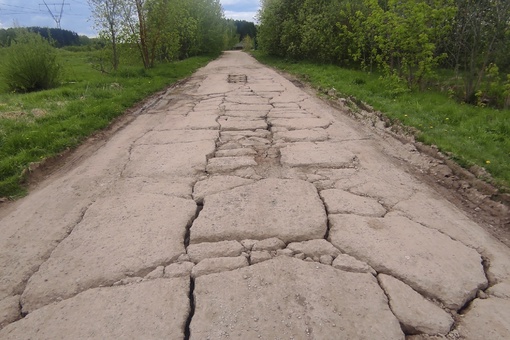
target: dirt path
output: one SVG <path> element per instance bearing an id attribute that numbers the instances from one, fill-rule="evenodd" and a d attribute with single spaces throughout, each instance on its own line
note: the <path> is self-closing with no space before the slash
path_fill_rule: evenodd
<path id="1" fill-rule="evenodd" d="M 110 339 L 114 338 L 155 339 L 423 339 L 435 334 L 452 338 L 479 339 L 510 339 L 510 249 L 414 175 L 395 156 L 396 142 L 342 115 L 242 52 L 230 52 L 195 74 L 189 81 L 163 95 L 160 100 L 84 158 L 49 178 L 28 196 L 0 213 L 0 339 Z"/>

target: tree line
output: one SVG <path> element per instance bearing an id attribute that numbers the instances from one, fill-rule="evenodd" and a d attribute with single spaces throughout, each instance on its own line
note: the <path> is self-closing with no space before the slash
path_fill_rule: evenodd
<path id="1" fill-rule="evenodd" d="M 100 37 L 109 43 L 113 68 L 117 69 L 120 62 L 120 45 L 127 45 L 136 46 L 144 67 L 149 68 L 159 61 L 183 59 L 192 56 L 203 54 L 216 54 L 233 46 L 239 40 L 236 23 L 225 19 L 222 6 L 218 0 L 88 0 L 92 10 L 96 28 L 100 33 Z"/>
<path id="2" fill-rule="evenodd" d="M 259 16 L 260 24 L 258 39 L 260 48 L 273 55 L 295 59 L 307 59 L 349 66 L 360 66 L 369 71 L 377 70 L 399 82 L 404 82 L 408 88 L 425 89 L 433 81 L 438 70 L 445 69 L 454 71 L 456 79 L 460 79 L 461 86 L 452 85 L 447 90 L 454 91 L 467 103 L 481 103 L 485 95 L 501 105 L 510 105 L 510 67 L 510 1 L 505 0 L 287 0 L 263 0 Z"/>
<path id="3" fill-rule="evenodd" d="M 75 32 L 67 30 L 56 28 L 39 27 L 26 27 L 21 29 L 38 34 L 47 40 L 52 42 L 55 47 L 77 46 L 86 44 L 90 40 L 85 36 L 80 36 Z M 0 47 L 9 47 L 13 41 L 15 41 L 20 32 L 21 28 L 8 28 L 6 29 L 0 29 Z"/>

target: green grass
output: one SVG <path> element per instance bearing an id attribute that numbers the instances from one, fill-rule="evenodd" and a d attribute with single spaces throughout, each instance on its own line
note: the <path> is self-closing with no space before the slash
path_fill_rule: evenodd
<path id="1" fill-rule="evenodd" d="M 0 88 L 0 197 L 19 197 L 26 193 L 26 189 L 23 185 L 23 172 L 30 164 L 58 154 L 64 150 L 76 146 L 93 133 L 108 126 L 110 122 L 138 102 L 150 95 L 192 74 L 198 68 L 208 63 L 213 57 L 195 57 L 177 62 L 158 65 L 155 69 L 145 70 L 139 66 L 125 66 L 114 74 L 103 74 L 92 67 L 91 61 L 97 52 L 72 52 L 60 50 L 59 53 L 65 69 L 65 79 L 62 85 L 55 89 L 25 94 L 7 93 L 5 88 Z M 0 48 L 0 60 L 5 52 Z"/>
<path id="2" fill-rule="evenodd" d="M 477 107 L 460 103 L 451 98 L 447 94 L 431 90 L 422 92 L 408 92 L 377 75 L 357 70 L 346 69 L 331 65 L 326 65 L 309 62 L 294 62 L 268 56 L 256 51 L 253 55 L 260 61 L 307 81 L 317 88 L 328 89 L 335 88 L 342 96 L 353 96 L 369 104 L 392 120 L 417 129 L 417 139 L 427 144 L 436 145 L 442 151 L 448 154 L 461 165 L 467 168 L 474 165 L 482 166 L 491 174 L 494 183 L 503 191 L 507 191 L 510 186 L 510 110 L 501 110 Z"/>

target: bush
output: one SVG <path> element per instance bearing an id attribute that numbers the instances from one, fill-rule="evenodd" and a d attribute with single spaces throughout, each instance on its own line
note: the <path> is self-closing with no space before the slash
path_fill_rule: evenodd
<path id="1" fill-rule="evenodd" d="M 56 51 L 47 40 L 37 34 L 28 32 L 23 32 L 18 35 L 13 43 L 6 50 L 5 57 L 0 68 L 1 75 L 9 90 L 15 92 L 30 92 L 48 89 L 55 87 L 59 84 L 62 73 L 62 69 L 57 59 L 57 55 Z"/>

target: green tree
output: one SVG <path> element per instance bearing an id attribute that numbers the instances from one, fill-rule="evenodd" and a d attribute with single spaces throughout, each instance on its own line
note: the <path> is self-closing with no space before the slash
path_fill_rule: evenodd
<path id="1" fill-rule="evenodd" d="M 119 65 L 119 61 L 118 42 L 123 20 L 123 7 L 124 5 L 123 0 L 88 0 L 89 5 L 91 8 L 96 27 L 99 31 L 100 36 L 111 43 L 112 53 L 112 65 L 114 70 L 117 70 Z"/>
<path id="2" fill-rule="evenodd" d="M 489 65 L 494 62 L 503 50 L 503 63 L 510 63 L 508 55 L 510 44 L 510 2 L 506 0 L 456 0 L 457 14 L 454 19 L 454 27 L 449 42 L 445 45 L 445 49 L 448 53 L 451 67 L 462 73 L 464 81 L 464 101 L 472 103 L 476 102 L 476 93 L 480 88 Z"/>

